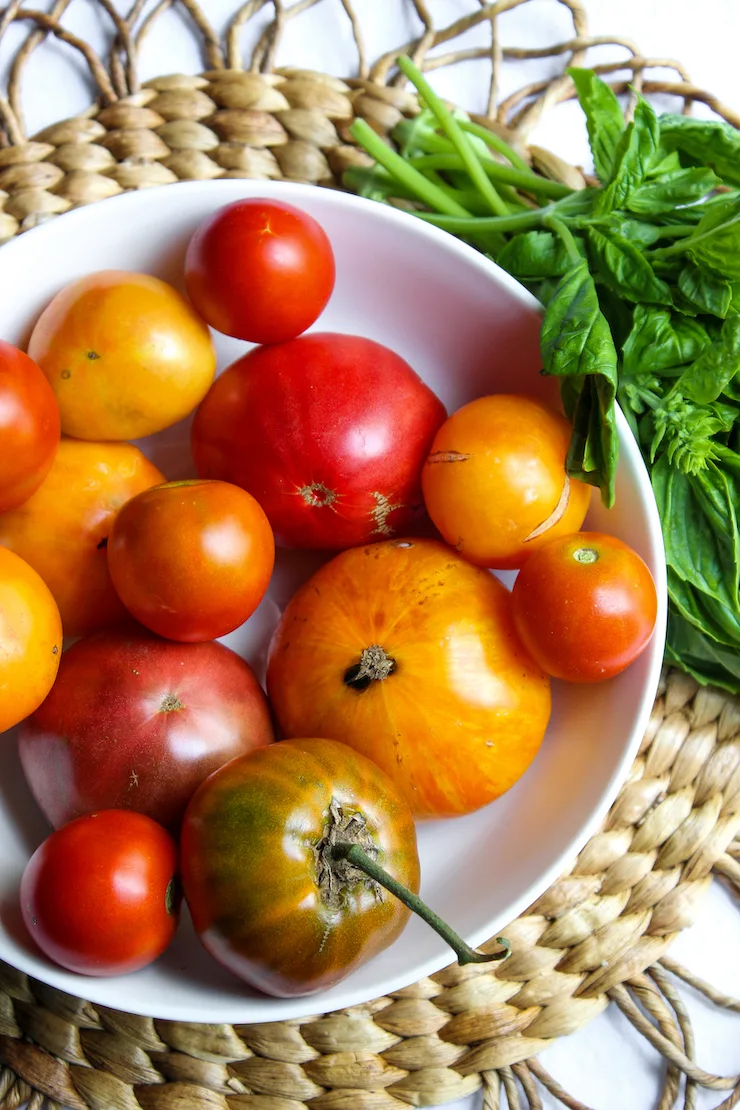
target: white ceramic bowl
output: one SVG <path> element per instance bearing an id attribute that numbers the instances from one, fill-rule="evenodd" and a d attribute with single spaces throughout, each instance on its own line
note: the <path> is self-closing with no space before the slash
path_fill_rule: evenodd
<path id="1" fill-rule="evenodd" d="M 319 220 L 332 242 L 337 264 L 336 290 L 316 327 L 365 335 L 384 343 L 405 358 L 453 410 L 477 396 L 500 390 L 552 396 L 552 384 L 540 377 L 539 310 L 534 298 L 508 275 L 453 237 L 391 208 L 336 192 L 295 184 L 230 180 L 179 184 L 120 196 L 64 215 L 7 244 L 0 251 L 0 338 L 23 345 L 40 310 L 63 285 L 93 270 L 115 268 L 149 272 L 181 286 L 184 251 L 193 229 L 218 206 L 249 195 L 273 196 L 303 208 Z M 419 826 L 423 897 L 474 945 L 500 931 L 552 883 L 598 826 L 636 754 L 653 703 L 663 654 L 666 587 L 660 525 L 646 470 L 621 412 L 618 417 L 621 450 L 615 508 L 607 513 L 595 495 L 587 525 L 619 536 L 643 555 L 656 579 L 660 600 L 657 631 L 642 657 L 618 678 L 599 685 L 564 688 L 555 683 L 552 719 L 544 745 L 528 773 L 506 796 L 472 816 Z M 0 738 L 0 958 L 41 980 L 100 1004 L 157 1017 L 206 1022 L 257 1022 L 292 1018 L 356 1004 L 410 983 L 450 963 L 452 953 L 427 926 L 414 919 L 394 945 L 330 991 L 303 999 L 277 1000 L 255 994 L 220 967 L 201 949 L 186 917 L 172 947 L 156 964 L 135 974 L 112 979 L 85 978 L 65 971 L 45 960 L 28 942 L 19 919 L 16 890 L 26 861 L 48 831 L 23 779 L 11 733 Z M 225 640 L 263 673 L 267 643 L 282 606 L 317 564 L 316 555 L 282 551 L 269 595 L 248 623 Z M 187 421 L 142 445 L 169 479 L 192 475 Z M 246 349 L 244 343 L 216 338 L 221 370 Z"/>

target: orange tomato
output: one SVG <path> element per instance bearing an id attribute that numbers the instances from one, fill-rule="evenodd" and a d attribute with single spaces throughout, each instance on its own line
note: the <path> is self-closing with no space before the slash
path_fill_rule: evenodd
<path id="1" fill-rule="evenodd" d="M 572 428 L 563 416 L 533 398 L 502 394 L 476 399 L 453 414 L 439 429 L 422 472 L 422 488 L 428 513 L 445 540 L 474 564 L 499 569 L 520 568 L 530 553 L 551 537 L 577 531 L 585 520 L 592 488 L 567 476 L 564 467 Z"/>
<path id="2" fill-rule="evenodd" d="M 60 407 L 62 433 L 89 440 L 132 440 L 160 431 L 188 415 L 204 397 L 215 375 L 216 359 L 208 328 L 180 293 L 161 280 L 148 275 L 117 271 L 101 271 L 89 275 L 64 288 L 43 311 L 30 337 L 29 354 L 47 375 Z"/>
<path id="3" fill-rule="evenodd" d="M 122 618 L 126 612 L 113 587 L 108 570 L 106 552 L 107 538 L 115 514 L 124 503 L 144 489 L 162 482 L 165 477 L 131 444 L 90 443 L 69 439 L 62 439 L 52 468 L 37 492 L 19 508 L 0 515 L 0 542 L 26 560 L 43 578 L 57 602 L 66 636 L 80 635 L 100 629 Z"/>
<path id="4" fill-rule="evenodd" d="M 131 614 L 153 632 L 175 640 L 189 642 L 211 640 L 227 634 L 247 620 L 259 604 L 269 584 L 274 562 L 274 539 L 267 517 L 257 501 L 245 490 L 225 482 L 195 479 L 164 484 L 140 493 L 123 507 L 115 519 L 108 545 L 108 565 L 116 591 Z"/>
<path id="5" fill-rule="evenodd" d="M 36 571 L 19 557 L 4 547 L 0 547 L 0 732 L 14 726 L 38 708 L 49 692 L 56 677 L 62 650 L 62 627 L 59 611 L 52 595 Z"/>
<path id="6" fill-rule="evenodd" d="M 542 741 L 550 714 L 550 681 L 526 652 L 513 625 L 510 594 L 494 576 L 470 564 L 437 540 L 388 541 L 346 551 L 324 565 L 291 599 L 271 645 L 267 677 L 268 695 L 286 737 L 317 736 L 342 741 L 378 764 L 395 781 L 416 816 L 442 817 L 468 813 L 488 803 L 512 786 L 529 766 Z"/>

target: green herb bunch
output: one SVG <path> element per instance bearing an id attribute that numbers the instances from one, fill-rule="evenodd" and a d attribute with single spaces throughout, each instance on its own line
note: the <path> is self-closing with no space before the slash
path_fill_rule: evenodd
<path id="1" fill-rule="evenodd" d="M 475 246 L 529 287 L 545 307 L 541 340 L 543 373 L 559 377 L 563 406 L 574 427 L 566 466 L 570 475 L 599 487 L 605 505 L 613 504 L 618 448 L 614 408 L 618 399 L 647 463 L 661 520 L 666 551 L 670 605 L 666 656 L 701 681 L 740 693 L 740 188 L 740 132 L 724 123 L 656 113 L 642 97 L 628 123 L 612 90 L 590 70 L 570 69 L 586 122 L 599 185 L 576 190 L 538 174 L 497 134 L 448 109 L 408 58 L 399 58 L 399 66 L 417 89 L 424 108 L 415 118 L 401 122 L 392 134 L 397 154 L 361 119 L 353 123 L 352 136 L 377 161 L 375 167 L 349 169 L 344 184 L 362 195 L 399 204 Z"/>

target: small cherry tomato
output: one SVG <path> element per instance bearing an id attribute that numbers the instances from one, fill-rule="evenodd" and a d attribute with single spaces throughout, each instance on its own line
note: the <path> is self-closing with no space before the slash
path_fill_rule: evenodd
<path id="1" fill-rule="evenodd" d="M 53 833 L 34 853 L 23 874 L 20 893 L 22 914 L 31 937 L 48 958 L 67 969 L 81 974 L 105 976 L 129 973 L 148 965 L 166 950 L 176 931 L 180 902 L 177 877 L 177 847 L 168 833 L 148 817 L 131 811 L 107 810 L 81 817 Z"/>
<path id="2" fill-rule="evenodd" d="M 107 545 L 108 564 L 114 587 L 127 609 L 142 624 L 163 637 L 188 642 L 211 640 L 227 634 L 247 620 L 258 606 L 269 584 L 274 562 L 274 539 L 267 517 L 255 499 L 243 489 L 223 481 L 192 480 L 168 483 L 146 490 L 126 503 L 116 517 Z"/>
<path id="3" fill-rule="evenodd" d="M 0 546 L 0 733 L 18 723 L 35 710 L 47 696 L 56 678 L 62 652 L 62 625 L 57 605 L 47 586 L 34 569 L 10 550 Z"/>
<path id="4" fill-rule="evenodd" d="M 63 433 L 80 439 L 124 441 L 154 434 L 187 416 L 199 404 L 213 380 L 217 360 L 207 327 L 179 291 L 153 276 L 122 271 L 100 271 L 77 280 L 58 293 L 42 313 L 33 330 L 28 348 L 50 383 L 59 405 Z"/>
<path id="5" fill-rule="evenodd" d="M 0 341 L 0 512 L 19 506 L 29 498 L 41 484 L 52 465 L 60 437 L 60 415 L 52 389 L 39 367 L 24 353 L 6 342 Z"/>
<path id="6" fill-rule="evenodd" d="M 515 581 L 512 600 L 516 627 L 529 653 L 550 676 L 574 682 L 595 682 L 617 675 L 636 659 L 646 647 L 653 633 L 657 612 L 657 591 L 650 571 L 639 555 L 615 536 L 586 532 L 552 539 L 530 556 Z"/>
<path id="7" fill-rule="evenodd" d="M 315 219 L 291 205 L 265 199 L 253 198 L 235 202 L 218 210 L 200 225 L 189 244 L 186 257 L 185 273 L 188 295 L 198 311 L 211 326 L 224 334 L 256 343 L 278 343 L 294 338 L 311 326 L 322 312 L 332 292 L 335 279 L 334 257 L 328 237 Z"/>
<path id="8" fill-rule="evenodd" d="M 565 463 L 572 428 L 563 416 L 535 399 L 516 395 L 500 394 L 477 399 L 455 412 L 438 430 L 422 473 L 422 487 L 428 513 L 446 541 L 468 560 L 480 566 L 501 569 L 519 568 L 533 551 L 551 537 L 576 531 L 584 522 L 592 488 L 566 476 Z"/>

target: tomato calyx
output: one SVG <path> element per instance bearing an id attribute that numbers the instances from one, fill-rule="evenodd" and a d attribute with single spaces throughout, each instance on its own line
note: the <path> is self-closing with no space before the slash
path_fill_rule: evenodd
<path id="1" fill-rule="evenodd" d="M 375 681 L 383 681 L 395 672 L 397 668 L 396 660 L 387 654 L 381 646 L 376 644 L 363 649 L 359 662 L 349 667 L 345 672 L 343 678 L 344 684 L 359 692 L 366 690 Z"/>
<path id="2" fill-rule="evenodd" d="M 159 712 L 168 713 L 186 708 L 180 700 L 176 694 L 166 694 L 162 700 L 159 707 Z"/>
<path id="3" fill-rule="evenodd" d="M 346 809 L 335 799 L 331 800 L 322 837 L 314 849 L 316 861 L 317 884 L 324 902 L 331 911 L 337 912 L 345 907 L 350 890 L 361 884 L 375 894 L 378 900 L 383 901 L 382 887 L 363 870 L 352 864 L 343 850 L 354 845 L 362 850 L 363 858 L 376 859 L 378 852 L 378 846 L 367 826 L 367 822 L 362 812 Z M 334 851 L 341 846 L 341 852 Z"/>
<path id="4" fill-rule="evenodd" d="M 320 482 L 316 482 L 302 487 L 297 491 L 308 505 L 315 507 L 324 507 L 331 506 L 337 498 L 337 493 Z"/>
<path id="5" fill-rule="evenodd" d="M 572 557 L 578 562 L 586 565 L 596 563 L 599 559 L 599 553 L 595 548 L 589 547 L 582 547 L 584 548 L 579 548 L 574 551 Z"/>

